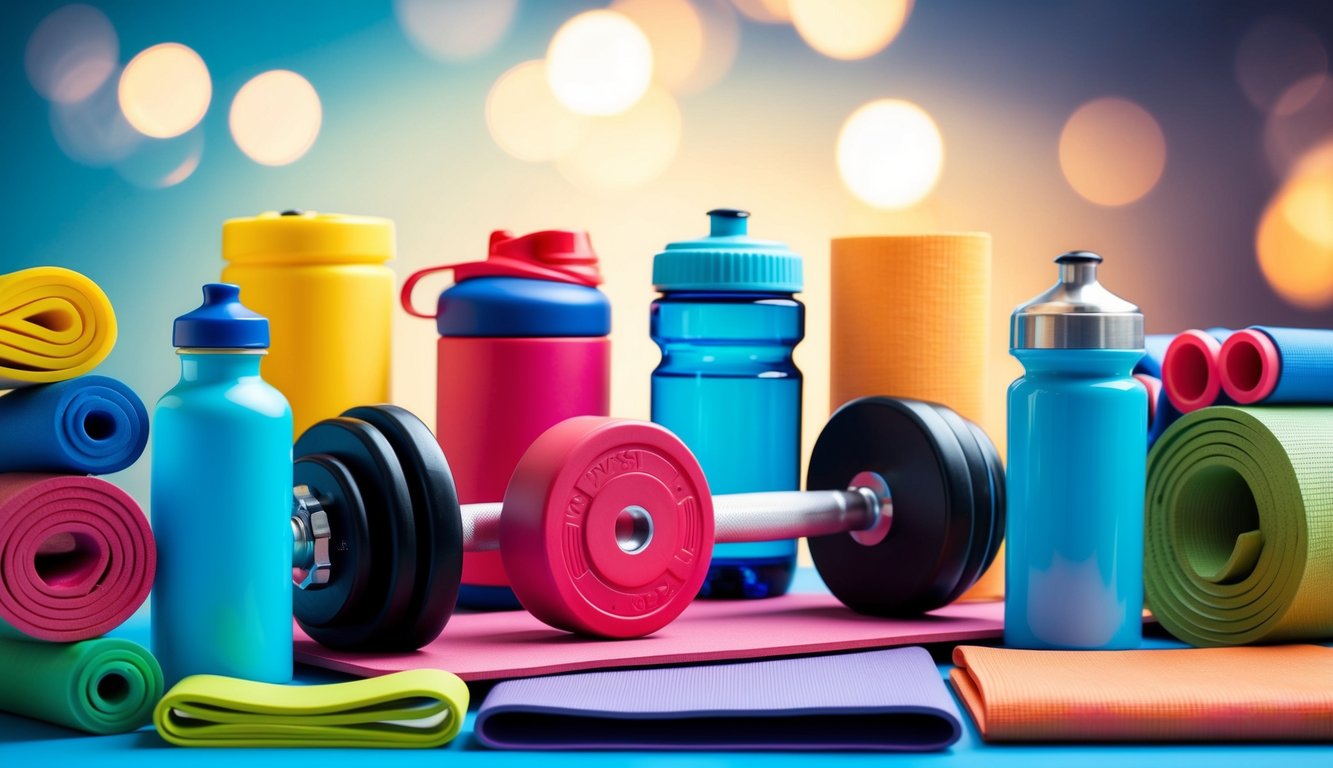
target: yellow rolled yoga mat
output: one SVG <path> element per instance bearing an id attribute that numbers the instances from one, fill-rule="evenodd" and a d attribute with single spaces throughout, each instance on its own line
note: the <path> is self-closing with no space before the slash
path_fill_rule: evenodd
<path id="1" fill-rule="evenodd" d="M 0 275 L 0 390 L 67 380 L 87 374 L 109 354 L 117 339 L 117 327 L 111 303 L 98 285 L 80 273 L 57 267 L 38 267 Z"/>
<path id="2" fill-rule="evenodd" d="M 1147 604 L 1162 625 L 1176 637 L 1194 645 L 1209 646 L 1333 639 L 1333 407 L 1210 407 L 1187 414 L 1168 428 L 1150 451 L 1147 480 L 1145 559 L 1145 589 Z"/>
<path id="3" fill-rule="evenodd" d="M 986 424 L 985 390 L 989 335 L 988 323 L 991 282 L 991 236 L 987 233 L 951 233 L 945 234 L 871 236 L 834 238 L 831 247 L 831 337 L 830 380 L 831 410 L 857 397 L 880 395 L 918 399 L 946 405 L 973 423 Z M 989 599 L 1003 596 L 1003 553 L 986 574 L 963 599 Z"/>

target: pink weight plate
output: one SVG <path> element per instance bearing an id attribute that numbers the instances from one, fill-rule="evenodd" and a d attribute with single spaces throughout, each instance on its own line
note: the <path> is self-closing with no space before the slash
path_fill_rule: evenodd
<path id="1" fill-rule="evenodd" d="M 613 638 L 642 637 L 671 623 L 694 599 L 707 572 L 714 535 L 712 502 L 704 475 L 689 450 L 665 428 L 646 422 L 588 416 L 564 420 L 538 438 L 519 461 L 506 493 L 501 524 L 501 554 L 515 593 L 526 609 L 550 625 L 578 633 Z"/>

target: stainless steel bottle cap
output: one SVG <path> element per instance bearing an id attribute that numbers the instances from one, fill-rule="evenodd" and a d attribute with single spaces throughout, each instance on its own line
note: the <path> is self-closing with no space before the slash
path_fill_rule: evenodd
<path id="1" fill-rule="evenodd" d="M 1096 271 L 1103 258 L 1088 251 L 1073 251 L 1057 257 L 1054 261 L 1060 265 L 1059 282 L 1039 296 L 1015 309 L 1011 317 L 1011 349 L 1142 349 L 1144 345 L 1143 316 L 1138 307 L 1106 290 L 1098 281 Z"/>

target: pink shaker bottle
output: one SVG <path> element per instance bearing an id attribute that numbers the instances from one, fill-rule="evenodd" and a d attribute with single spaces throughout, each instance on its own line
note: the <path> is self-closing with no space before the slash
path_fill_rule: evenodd
<path id="1" fill-rule="evenodd" d="M 540 434 L 561 420 L 580 415 L 608 415 L 609 406 L 610 360 L 610 306 L 607 297 L 595 287 L 602 282 L 597 258 L 586 232 L 553 230 L 516 237 L 506 231 L 492 232 L 487 260 L 425 269 L 414 273 L 403 286 L 401 298 L 404 309 L 414 316 L 435 319 L 439 330 L 437 382 L 437 437 L 451 466 L 462 503 L 500 501 L 519 458 Z M 518 608 L 498 551 L 465 553 L 459 605 L 475 608 Z M 421 277 L 448 269 L 454 272 L 455 284 L 440 294 L 435 316 L 414 310 L 411 294 Z"/>

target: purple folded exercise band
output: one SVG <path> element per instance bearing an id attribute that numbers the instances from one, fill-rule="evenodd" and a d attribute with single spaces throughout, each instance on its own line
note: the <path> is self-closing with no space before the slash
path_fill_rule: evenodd
<path id="1" fill-rule="evenodd" d="M 587 750 L 651 749 L 656 750 L 790 750 L 941 751 L 956 742 L 961 732 L 960 714 L 928 652 L 918 647 L 858 653 L 714 665 L 597 672 L 513 680 L 496 685 L 479 710 L 474 730 L 483 745 L 504 749 Z"/>

